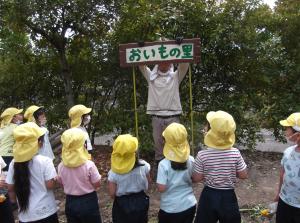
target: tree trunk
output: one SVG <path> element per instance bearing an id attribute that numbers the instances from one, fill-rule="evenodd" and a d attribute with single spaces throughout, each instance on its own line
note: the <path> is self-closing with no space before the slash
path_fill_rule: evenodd
<path id="1" fill-rule="evenodd" d="M 59 59 L 61 66 L 61 75 L 63 79 L 66 96 L 66 98 L 68 109 L 72 107 L 74 104 L 74 95 L 72 85 L 72 73 L 70 68 L 65 54 L 65 50 L 60 50 L 59 53 Z"/>

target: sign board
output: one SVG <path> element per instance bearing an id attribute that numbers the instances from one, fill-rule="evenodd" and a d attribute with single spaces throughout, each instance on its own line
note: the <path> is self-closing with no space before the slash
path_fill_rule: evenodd
<path id="1" fill-rule="evenodd" d="M 182 43 L 178 44 L 173 40 L 168 41 L 152 42 L 145 42 L 141 48 L 138 43 L 120 44 L 119 47 L 120 67 L 127 67 L 145 64 L 156 64 L 167 61 L 173 63 L 183 63 L 181 62 L 190 63 L 196 63 L 200 62 L 200 41 L 199 37 L 194 39 L 183 39 Z"/>

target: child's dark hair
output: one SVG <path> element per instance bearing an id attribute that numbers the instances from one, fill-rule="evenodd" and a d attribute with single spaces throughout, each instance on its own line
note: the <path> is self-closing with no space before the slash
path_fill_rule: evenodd
<path id="1" fill-rule="evenodd" d="M 39 137 L 38 140 L 39 143 L 44 143 L 44 136 L 46 135 L 43 135 Z"/>
<path id="2" fill-rule="evenodd" d="M 142 164 L 139 159 L 136 153 L 136 158 L 135 163 L 132 169 L 132 170 L 138 167 L 143 166 L 146 164 Z"/>
<path id="3" fill-rule="evenodd" d="M 30 190 L 30 173 L 28 165 L 29 165 L 29 161 L 25 161 L 27 162 L 14 163 L 14 188 L 18 202 L 20 208 L 20 212 L 25 212 L 28 208 L 29 204 Z"/>
<path id="4" fill-rule="evenodd" d="M 177 170 L 181 171 L 187 169 L 187 162 L 181 163 L 173 161 L 171 161 L 171 166 L 173 170 Z"/>
<path id="5" fill-rule="evenodd" d="M 38 117 L 44 114 L 45 114 L 45 110 L 42 108 L 40 108 L 34 112 L 33 115 L 36 121 L 37 119 L 38 121 Z"/>

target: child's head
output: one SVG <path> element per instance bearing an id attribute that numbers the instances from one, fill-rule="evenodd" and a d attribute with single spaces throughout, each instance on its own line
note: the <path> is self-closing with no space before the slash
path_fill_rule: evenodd
<path id="1" fill-rule="evenodd" d="M 1 128 L 3 128 L 9 124 L 9 123 L 20 124 L 23 120 L 23 114 L 22 116 L 23 109 L 19 109 L 12 107 L 5 109 L 1 115 Z"/>
<path id="2" fill-rule="evenodd" d="M 121 174 L 125 174 L 131 171 L 133 168 L 136 162 L 136 153 L 138 146 L 138 142 L 137 138 L 129 134 L 125 134 L 123 135 L 119 135 L 116 139 L 113 144 L 113 151 L 111 157 L 111 169 L 116 173 Z"/>
<path id="3" fill-rule="evenodd" d="M 62 159 L 64 166 L 70 167 L 72 168 L 80 166 L 86 162 L 87 160 L 91 159 L 91 155 L 88 152 L 86 148 L 86 137 L 85 133 L 81 130 L 77 128 L 72 128 L 67 130 L 62 134 L 61 141 L 63 146 L 62 149 Z"/>
<path id="4" fill-rule="evenodd" d="M 204 138 L 204 144 L 209 147 L 217 149 L 229 149 L 234 145 L 235 141 L 235 134 L 236 126 L 235 122 L 233 118 L 229 113 L 222 111 L 218 111 L 216 112 L 212 111 L 208 113 L 206 117 L 210 128 Z"/>
<path id="5" fill-rule="evenodd" d="M 71 120 L 71 126 L 72 128 L 81 126 L 82 125 L 86 125 L 88 124 L 90 120 L 90 116 L 89 113 L 90 113 L 92 109 L 91 108 L 87 108 L 86 106 L 79 104 L 80 105 L 76 105 L 71 108 L 68 113 L 69 117 Z"/>
<path id="6" fill-rule="evenodd" d="M 15 139 L 15 143 L 13 147 L 13 154 L 15 162 L 25 162 L 31 160 L 33 156 L 37 154 L 38 153 L 38 149 L 42 146 L 43 140 L 43 136 L 46 132 L 46 130 L 42 128 L 41 128 L 35 123 L 31 122 L 27 122 L 27 123 L 20 125 L 16 127 L 13 133 Z"/>
<path id="7" fill-rule="evenodd" d="M 29 122 L 34 122 L 38 124 L 40 126 L 45 126 L 46 124 L 47 119 L 46 118 L 45 111 L 43 107 L 35 106 L 37 105 L 33 105 L 29 107 L 28 107 L 24 114 L 25 119 Z"/>
<path id="8" fill-rule="evenodd" d="M 293 142 L 296 142 L 300 131 L 300 112 L 296 113 L 294 113 L 290 115 L 287 119 L 283 120 L 280 121 L 280 124 L 285 127 L 285 134 L 288 139 Z"/>
<path id="9" fill-rule="evenodd" d="M 165 143 L 163 151 L 164 156 L 169 160 L 172 161 L 179 163 L 183 163 L 187 161 L 190 154 L 190 147 L 187 138 L 187 133 L 186 129 L 182 124 L 176 123 L 171 123 L 171 124 L 167 126 L 167 127 L 162 134 L 165 140 Z"/>

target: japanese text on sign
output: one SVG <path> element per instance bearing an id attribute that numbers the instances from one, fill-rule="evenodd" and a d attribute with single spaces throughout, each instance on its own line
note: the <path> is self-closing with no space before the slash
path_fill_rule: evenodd
<path id="1" fill-rule="evenodd" d="M 193 56 L 194 50 L 193 51 L 194 44 L 192 43 L 188 43 L 179 45 L 175 44 L 163 44 L 143 47 L 131 48 L 127 48 L 126 51 L 126 63 L 147 62 L 161 60 L 161 61 L 165 60 L 184 59 L 193 59 L 194 54 Z"/>

